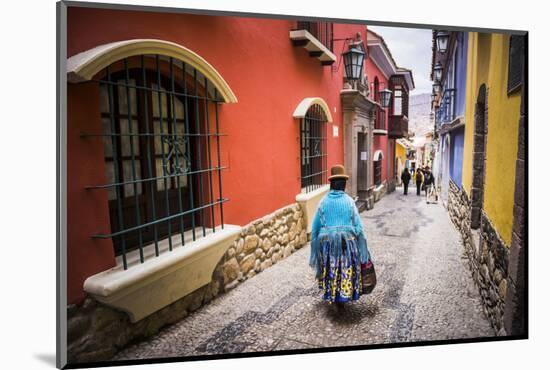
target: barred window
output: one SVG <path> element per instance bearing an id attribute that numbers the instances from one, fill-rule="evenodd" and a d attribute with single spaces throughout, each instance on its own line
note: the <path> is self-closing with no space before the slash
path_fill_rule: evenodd
<path id="1" fill-rule="evenodd" d="M 218 113 L 218 105 L 221 101 L 218 92 L 200 72 L 182 62 L 160 55 L 141 55 L 116 62 L 103 71 L 98 82 L 100 86 L 100 110 L 105 164 L 106 184 L 88 187 L 108 190 L 111 232 L 107 234 L 95 234 L 94 238 L 112 238 L 116 256 L 122 256 L 124 268 L 127 268 L 126 253 L 138 249 L 141 264 L 148 255 L 147 250 L 153 250 L 157 257 L 164 249 L 171 250 L 216 230 L 216 225 L 223 228 L 223 204 L 220 153 L 220 139 Z"/>
<path id="2" fill-rule="evenodd" d="M 381 185 L 382 181 L 382 160 L 380 159 L 373 161 L 374 171 L 374 182 L 376 186 L 377 186 Z"/>
<path id="3" fill-rule="evenodd" d="M 324 111 L 317 103 L 310 107 L 305 116 L 301 121 L 300 129 L 301 157 L 301 186 L 303 192 L 309 192 L 322 186 L 327 183 L 327 159 L 326 136 L 327 118 Z"/>
<path id="4" fill-rule="evenodd" d="M 508 81 L 508 95 L 516 91 L 522 86 L 524 78 L 525 50 L 525 40 L 526 36 L 522 35 L 514 35 L 510 37 L 509 52 Z"/>

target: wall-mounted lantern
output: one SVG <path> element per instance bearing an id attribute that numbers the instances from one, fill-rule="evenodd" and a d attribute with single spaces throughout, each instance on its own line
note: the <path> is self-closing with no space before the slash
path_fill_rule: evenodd
<path id="1" fill-rule="evenodd" d="M 434 75 L 435 81 L 440 82 L 442 77 L 443 67 L 441 63 L 439 62 L 438 61 L 434 68 Z"/>
<path id="2" fill-rule="evenodd" d="M 437 82 L 433 84 L 433 91 L 436 95 L 440 93 L 441 89 L 441 84 L 438 82 Z"/>
<path id="3" fill-rule="evenodd" d="M 389 105 L 392 94 L 392 91 L 386 88 L 386 89 L 383 90 L 379 92 L 380 96 L 380 102 L 382 106 L 382 107 L 387 108 Z"/>
<path id="4" fill-rule="evenodd" d="M 447 50 L 450 36 L 449 32 L 445 31 L 438 31 L 436 35 L 436 39 L 437 49 L 440 53 L 445 53 Z"/>
<path id="5" fill-rule="evenodd" d="M 367 54 L 356 45 L 352 45 L 348 51 L 343 54 L 346 76 L 347 79 L 356 81 L 361 80 L 362 76 L 363 69 L 363 65 L 366 55 Z"/>

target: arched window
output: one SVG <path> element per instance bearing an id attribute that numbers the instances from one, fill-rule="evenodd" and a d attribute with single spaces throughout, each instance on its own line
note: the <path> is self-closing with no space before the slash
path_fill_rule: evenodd
<path id="1" fill-rule="evenodd" d="M 138 249 L 141 262 L 151 253 L 158 256 L 164 249 L 170 250 L 216 230 L 216 225 L 223 227 L 223 204 L 221 173 L 218 104 L 223 101 L 218 90 L 205 75 L 189 64 L 168 56 L 150 54 L 130 56 L 112 63 L 97 74 L 95 79 L 100 85 L 100 113 L 103 129 L 104 153 L 107 183 L 94 188 L 106 188 L 108 192 L 111 233 L 94 235 L 98 238 L 112 238 L 116 255 L 121 255 L 126 269 L 126 253 Z"/>
<path id="2" fill-rule="evenodd" d="M 309 108 L 300 123 L 300 139 L 301 147 L 300 151 L 301 163 L 301 186 L 303 191 L 308 192 L 327 184 L 327 141 L 326 132 L 328 119 L 324 108 L 319 104 L 312 104 Z"/>

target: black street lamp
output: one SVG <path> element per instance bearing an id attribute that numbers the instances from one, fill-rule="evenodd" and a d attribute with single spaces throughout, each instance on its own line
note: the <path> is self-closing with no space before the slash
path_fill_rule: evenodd
<path id="1" fill-rule="evenodd" d="M 433 84 L 433 90 L 436 95 L 441 91 L 441 84 L 438 82 L 437 82 Z"/>
<path id="2" fill-rule="evenodd" d="M 389 106 L 391 95 L 392 97 L 392 91 L 386 88 L 386 89 L 383 90 L 379 92 L 380 96 L 381 103 L 382 107 L 386 108 Z"/>
<path id="3" fill-rule="evenodd" d="M 450 36 L 449 32 L 445 31 L 438 31 L 436 35 L 436 39 L 437 49 L 440 53 L 445 53 L 447 50 Z"/>
<path id="4" fill-rule="evenodd" d="M 434 75 L 435 81 L 440 82 L 442 77 L 443 67 L 441 63 L 439 62 L 438 61 L 434 68 Z"/>
<path id="5" fill-rule="evenodd" d="M 343 53 L 343 56 L 346 74 L 346 78 L 349 80 L 360 80 L 362 76 L 363 67 L 363 63 L 365 58 L 365 52 L 361 50 L 353 44 L 347 52 Z"/>

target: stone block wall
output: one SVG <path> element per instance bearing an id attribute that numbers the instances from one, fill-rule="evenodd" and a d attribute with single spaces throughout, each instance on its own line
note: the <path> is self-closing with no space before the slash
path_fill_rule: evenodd
<path id="1" fill-rule="evenodd" d="M 241 282 L 272 266 L 282 259 L 287 257 L 307 243 L 307 226 L 304 219 L 304 213 L 300 205 L 296 203 L 288 207 L 284 208 L 251 223 L 243 228 L 240 236 L 228 250 L 224 257 L 225 261 L 222 268 L 223 274 L 223 285 L 224 291 L 228 291 Z"/>
<path id="2" fill-rule="evenodd" d="M 509 249 L 498 234 L 485 213 L 481 210 L 481 220 L 479 230 L 471 230 L 471 201 L 463 189 L 459 189 L 457 185 L 450 181 L 448 210 L 451 219 L 455 226 L 459 230 L 468 260 L 469 267 L 475 282 L 479 289 L 483 304 L 485 314 L 498 335 L 506 335 L 504 324 L 505 302 L 508 283 L 508 261 Z"/>
<path id="3" fill-rule="evenodd" d="M 145 339 L 157 333 L 162 327 L 176 323 L 209 302 L 217 296 L 232 289 L 240 283 L 275 264 L 307 244 L 307 226 L 304 219 L 304 213 L 299 204 L 295 203 L 251 223 L 243 228 L 241 233 L 221 259 L 214 271 L 211 282 L 188 295 L 135 323 L 131 323 L 127 314 L 89 298 L 79 305 L 71 305 L 67 306 L 68 330 L 68 364 L 102 361 L 111 359 L 118 351 L 131 343 Z"/>

